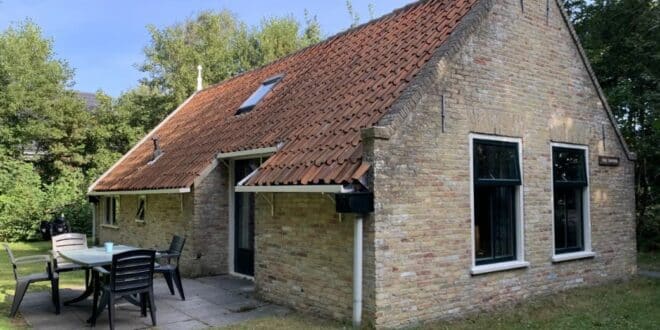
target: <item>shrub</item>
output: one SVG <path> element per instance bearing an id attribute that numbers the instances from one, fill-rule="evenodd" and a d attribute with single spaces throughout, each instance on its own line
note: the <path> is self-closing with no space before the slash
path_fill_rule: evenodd
<path id="1" fill-rule="evenodd" d="M 7 241 L 16 241 L 36 238 L 39 224 L 42 219 L 45 219 L 46 213 L 43 207 L 43 203 L 45 195 L 41 188 L 41 183 L 40 178 L 30 163 L 19 161 L 0 155 L 0 240 Z"/>

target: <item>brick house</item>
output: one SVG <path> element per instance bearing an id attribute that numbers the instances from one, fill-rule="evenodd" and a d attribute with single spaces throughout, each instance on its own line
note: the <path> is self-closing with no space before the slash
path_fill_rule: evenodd
<path id="1" fill-rule="evenodd" d="M 300 310 L 377 327 L 397 327 L 484 310 L 536 295 L 629 277 L 636 271 L 633 172 L 634 155 L 627 148 L 577 38 L 558 0 L 448 0 L 417 2 L 265 66 L 198 90 L 91 186 L 89 192 L 95 201 L 95 235 L 99 239 L 150 247 L 166 245 L 173 233 L 189 237 L 182 266 L 190 276 L 228 273 L 253 278 L 259 296 Z M 373 213 L 338 213 L 347 200 L 373 202 Z M 349 203 L 348 210 L 365 204 Z"/>

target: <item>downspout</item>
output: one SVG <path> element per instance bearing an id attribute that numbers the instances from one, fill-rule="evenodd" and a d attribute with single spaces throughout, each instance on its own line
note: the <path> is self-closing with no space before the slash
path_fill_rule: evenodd
<path id="1" fill-rule="evenodd" d="M 362 315 L 363 255 L 363 230 L 365 217 L 367 217 L 369 213 L 374 212 L 373 193 L 366 191 L 359 192 L 354 191 L 335 194 L 335 204 L 337 213 L 351 213 L 355 214 L 354 226 L 353 267 L 353 312 L 352 323 L 354 328 L 360 328 Z"/>
<path id="2" fill-rule="evenodd" d="M 362 286 L 363 256 L 363 214 L 358 214 L 354 222 L 354 240 L 353 263 L 353 328 L 360 328 L 362 312 Z"/>

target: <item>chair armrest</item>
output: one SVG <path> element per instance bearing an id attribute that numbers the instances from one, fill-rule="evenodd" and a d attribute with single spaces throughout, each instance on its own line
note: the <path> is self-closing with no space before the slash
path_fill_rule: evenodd
<path id="1" fill-rule="evenodd" d="M 40 263 L 45 262 L 50 263 L 52 259 L 50 255 L 34 255 L 30 256 L 27 256 L 23 257 L 15 258 L 15 264 L 18 265 L 36 263 Z"/>
<path id="2" fill-rule="evenodd" d="M 97 267 L 93 267 L 93 270 L 99 273 L 100 274 L 105 275 L 109 275 L 110 273 L 111 272 L 102 267 L 98 266 Z"/>
<path id="3" fill-rule="evenodd" d="M 169 251 L 164 251 L 160 252 L 157 252 L 156 257 L 157 258 L 161 259 L 164 258 L 176 258 L 180 256 L 180 254 L 178 253 L 169 253 Z"/>

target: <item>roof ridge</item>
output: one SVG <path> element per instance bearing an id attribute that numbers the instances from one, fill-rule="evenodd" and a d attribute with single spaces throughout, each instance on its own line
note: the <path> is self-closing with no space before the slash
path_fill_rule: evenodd
<path id="1" fill-rule="evenodd" d="M 264 163 L 249 185 L 307 184 L 332 183 L 341 184 L 354 182 L 353 176 L 361 165 L 364 146 L 360 143 L 361 129 L 375 125 L 412 81 L 436 50 L 446 39 L 462 18 L 478 0 L 426 0 L 412 3 L 382 16 L 336 34 L 319 43 L 309 46 L 269 63 L 214 84 L 194 94 L 185 109 L 157 129 L 167 153 L 155 164 L 144 166 L 152 153 L 152 146 L 145 142 L 137 146 L 92 188 L 99 191 L 156 189 L 167 187 L 189 187 L 199 180 L 213 162 L 217 153 L 271 146 L 285 140 L 290 141 Z M 278 71 L 288 74 L 275 88 L 282 90 L 263 99 L 259 109 L 243 116 L 234 116 L 235 111 L 260 80 Z"/>
<path id="2" fill-rule="evenodd" d="M 239 73 L 233 76 L 210 85 L 198 92 L 201 93 L 218 86 L 236 79 L 244 75 L 261 70 L 272 65 L 278 63 L 316 47 L 324 46 L 343 36 L 357 31 L 367 26 L 397 15 L 402 12 L 409 10 L 413 7 L 421 5 L 435 0 L 417 0 L 395 9 L 394 9 L 388 13 L 376 18 L 371 19 L 368 21 L 338 32 L 314 44 L 306 46 L 291 53 L 257 67 Z M 437 0 L 441 1 L 445 0 Z"/>

